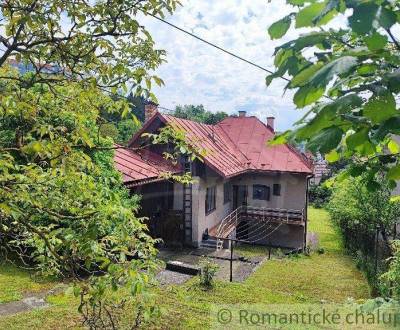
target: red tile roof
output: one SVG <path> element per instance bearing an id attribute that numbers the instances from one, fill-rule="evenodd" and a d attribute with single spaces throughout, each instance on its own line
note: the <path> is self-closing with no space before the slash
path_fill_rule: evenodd
<path id="1" fill-rule="evenodd" d="M 147 150 L 134 151 L 118 145 L 114 155 L 114 160 L 116 167 L 122 174 L 123 182 L 129 186 L 162 180 L 162 173 L 170 172 L 175 174 L 181 172 L 181 167 L 172 165 L 161 156 Z"/>
<path id="2" fill-rule="evenodd" d="M 268 146 L 266 142 L 274 137 L 274 132 L 265 124 L 255 117 L 228 117 L 216 125 L 209 125 L 175 117 L 169 115 L 156 113 L 132 139 L 129 144 L 131 146 L 135 145 L 135 141 L 145 132 L 152 122 L 157 118 L 163 122 L 186 132 L 188 139 L 197 147 L 206 150 L 205 163 L 223 177 L 231 177 L 246 172 L 286 172 L 312 174 L 312 166 L 305 156 L 289 145 Z M 117 149 L 116 158 L 117 167 L 123 174 L 125 182 L 148 180 L 156 180 L 162 172 L 171 171 L 177 173 L 177 167 L 172 167 L 160 156 L 153 153 L 144 154 L 123 149 Z M 158 161 L 153 159 L 159 157 Z"/>
<path id="3" fill-rule="evenodd" d="M 228 117 L 216 125 L 222 128 L 226 132 L 229 137 L 235 144 L 242 154 L 244 154 L 250 163 L 248 168 L 250 170 L 286 172 L 312 173 L 312 165 L 307 160 L 305 156 L 291 146 L 285 144 L 274 146 L 268 146 L 267 141 L 273 138 L 275 134 L 272 129 L 258 119 L 257 117 L 252 116 L 250 117 Z"/>

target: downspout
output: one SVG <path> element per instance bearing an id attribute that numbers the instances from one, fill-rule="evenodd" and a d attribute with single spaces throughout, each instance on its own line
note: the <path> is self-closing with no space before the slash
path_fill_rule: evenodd
<path id="1" fill-rule="evenodd" d="M 303 251 L 304 252 L 306 248 L 307 244 L 307 237 L 308 219 L 308 201 L 309 191 L 309 187 L 310 179 L 315 176 L 314 175 L 310 175 L 306 177 L 306 189 L 305 204 L 305 208 L 304 213 L 305 217 L 304 232 Z"/>

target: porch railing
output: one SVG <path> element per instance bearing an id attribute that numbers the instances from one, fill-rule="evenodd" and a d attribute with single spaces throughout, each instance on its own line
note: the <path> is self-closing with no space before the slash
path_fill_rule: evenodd
<path id="1" fill-rule="evenodd" d="M 305 213 L 304 209 L 300 210 L 293 209 L 289 209 L 271 208 L 242 205 L 235 209 L 222 220 L 217 228 L 215 234 L 218 243 L 217 246 L 221 247 L 223 238 L 227 238 L 236 228 L 241 220 L 245 217 L 249 220 L 249 217 L 254 218 L 254 220 L 260 220 L 262 221 L 271 220 L 275 221 L 279 223 L 296 223 L 300 224 L 304 223 L 305 217 Z"/>

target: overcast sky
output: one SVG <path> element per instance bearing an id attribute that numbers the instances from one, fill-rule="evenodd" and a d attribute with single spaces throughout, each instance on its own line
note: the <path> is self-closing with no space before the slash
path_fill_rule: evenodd
<path id="1" fill-rule="evenodd" d="M 165 82 L 165 87 L 154 89 L 161 106 L 172 109 L 179 104 L 202 104 L 210 111 L 223 111 L 232 114 L 240 110 L 247 110 L 250 115 L 255 115 L 264 120 L 269 115 L 275 115 L 278 130 L 288 129 L 303 113 L 294 107 L 290 93 L 283 95 L 284 82 L 275 81 L 268 89 L 265 84 L 266 73 L 217 50 L 148 16 L 143 23 L 147 26 L 155 40 L 157 47 L 167 51 L 167 61 L 156 72 Z M 183 4 L 173 16 L 167 17 L 167 20 L 243 57 L 264 67 L 273 69 L 273 55 L 274 48 L 283 41 L 271 41 L 267 33 L 267 29 L 271 23 L 284 16 L 290 11 L 283 0 L 274 0 L 270 3 L 266 0 L 182 0 Z M 296 36 L 292 30 L 285 39 L 291 39 Z"/>

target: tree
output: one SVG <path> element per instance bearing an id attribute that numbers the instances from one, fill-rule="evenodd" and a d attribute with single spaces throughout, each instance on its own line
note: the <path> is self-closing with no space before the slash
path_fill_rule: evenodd
<path id="1" fill-rule="evenodd" d="M 102 122 L 100 127 L 100 131 L 103 136 L 111 137 L 118 143 L 124 145 L 132 138 L 133 134 L 137 132 L 141 127 L 144 121 L 144 112 L 145 100 L 143 96 L 130 93 L 127 97 L 126 100 L 129 106 L 129 111 L 121 117 L 122 113 L 110 113 L 106 111 L 101 111 L 100 115 Z M 116 99 L 121 96 L 119 95 Z"/>
<path id="2" fill-rule="evenodd" d="M 328 161 L 334 162 L 342 158 L 358 160 L 358 166 L 352 166 L 347 173 L 356 176 L 366 171 L 369 173 L 369 189 L 375 189 L 379 184 L 376 178 L 383 171 L 393 187 L 395 180 L 400 179 L 399 146 L 391 137 L 392 134 L 400 134 L 400 116 L 396 100 L 400 91 L 400 44 L 393 31 L 399 26 L 400 16 L 398 15 L 400 6 L 398 1 L 378 0 L 359 1 L 347 0 L 286 0 L 293 8 L 293 12 L 271 25 L 268 30 L 271 39 L 281 39 L 293 24 L 295 29 L 308 28 L 308 32 L 291 41 L 285 43 L 276 48 L 274 55 L 274 61 L 277 71 L 265 78 L 268 85 L 273 79 L 282 78 L 288 81 L 285 89 L 295 89 L 293 100 L 298 109 L 309 107 L 307 114 L 297 124 L 295 129 L 284 133 L 275 139 L 275 143 L 293 139 L 307 142 L 307 146 L 311 151 L 323 153 Z M 327 25 L 337 16 L 341 16 L 347 22 L 339 28 Z"/>
<path id="3" fill-rule="evenodd" d="M 121 177 L 113 168 L 112 141 L 101 136 L 102 113 L 119 113 L 123 116 L 130 112 L 129 104 L 117 91 L 128 92 L 128 85 L 134 94 L 154 98 L 150 90 L 153 83 L 161 85 L 163 80 L 149 73 L 164 61 L 165 52 L 155 49 L 151 36 L 135 18 L 138 12 L 158 14 L 174 11 L 178 1 L 144 0 L 74 1 L 34 0 L 24 1 L 10 0 L 1 3 L 0 42 L 2 49 L 0 57 L 0 249 L 3 257 L 18 256 L 23 264 L 47 274 L 70 277 L 74 282 L 74 293 L 81 298 L 80 310 L 85 317 L 86 325 L 92 328 L 105 327 L 118 328 L 118 314 L 112 312 L 125 301 L 138 303 L 129 309 L 137 322 L 155 309 L 147 307 L 148 295 L 144 290 L 150 282 L 150 276 L 155 267 L 153 241 L 147 234 L 143 221 L 134 216 L 138 206 L 137 198 L 131 199 L 121 183 Z M 10 62 L 27 69 L 20 72 L 9 67 Z M 131 293 L 131 297 L 121 296 L 121 291 Z"/>
<path id="4" fill-rule="evenodd" d="M 224 112 L 220 111 L 215 113 L 205 110 L 204 106 L 200 104 L 201 105 L 182 105 L 184 106 L 178 105 L 175 110 L 172 114 L 177 117 L 192 120 L 198 122 L 213 125 L 211 124 L 216 124 L 221 121 L 229 115 Z"/>

